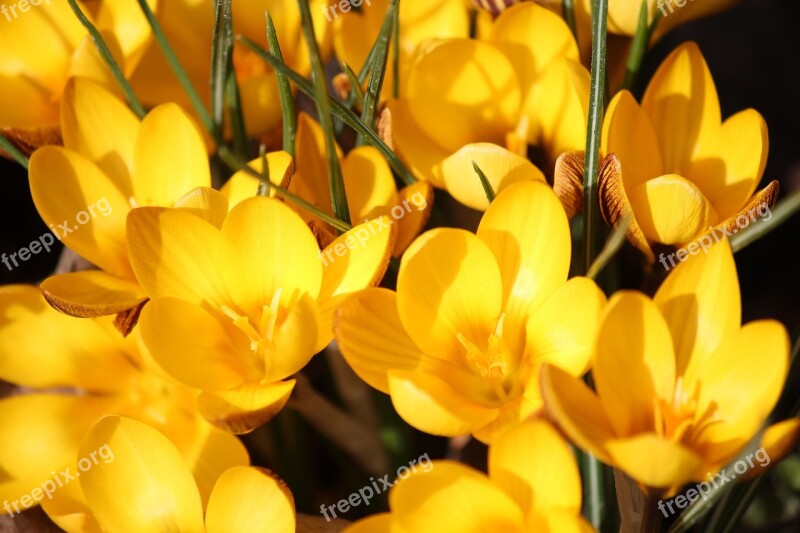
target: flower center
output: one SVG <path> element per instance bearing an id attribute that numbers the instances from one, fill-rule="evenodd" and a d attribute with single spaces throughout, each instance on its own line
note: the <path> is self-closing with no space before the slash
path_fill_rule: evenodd
<path id="1" fill-rule="evenodd" d="M 249 317 L 238 313 L 226 305 L 222 305 L 220 309 L 222 313 L 231 318 L 233 325 L 247 336 L 250 342 L 249 347 L 266 371 L 271 357 L 275 350 L 274 344 L 276 327 L 280 308 L 280 300 L 282 289 L 278 288 L 273 296 L 270 304 L 262 306 L 262 312 L 257 327 L 251 322 Z"/>
<path id="2" fill-rule="evenodd" d="M 698 397 L 699 391 L 696 386 L 691 390 L 686 390 L 682 377 L 679 377 L 676 382 L 672 403 L 659 399 L 654 400 L 655 425 L 657 434 L 666 438 L 675 443 L 681 442 L 690 433 L 698 433 L 716 421 L 707 413 L 699 413 L 698 408 Z"/>
<path id="3" fill-rule="evenodd" d="M 485 350 L 481 348 L 461 333 L 457 333 L 457 339 L 464 349 L 466 361 L 473 372 L 482 378 L 484 382 L 500 401 L 505 402 L 514 394 L 509 390 L 508 383 L 511 372 L 507 347 L 503 339 L 505 318 L 507 314 L 503 313 L 497 321 L 494 332 L 488 338 Z"/>

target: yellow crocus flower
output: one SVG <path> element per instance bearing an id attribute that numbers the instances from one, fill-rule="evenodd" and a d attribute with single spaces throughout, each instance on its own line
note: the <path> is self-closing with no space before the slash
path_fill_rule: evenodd
<path id="1" fill-rule="evenodd" d="M 32 198 L 40 216 L 64 244 L 101 269 L 52 276 L 42 283 L 42 289 L 49 302 L 61 311 L 80 317 L 110 315 L 136 309 L 146 298 L 131 269 L 126 246 L 125 229 L 126 216 L 133 207 L 150 205 L 171 206 L 192 189 L 211 184 L 208 160 L 202 136 L 188 115 L 175 104 L 164 104 L 155 108 L 141 121 L 114 95 L 90 80 L 74 78 L 65 89 L 61 115 L 61 125 L 65 146 L 44 146 L 31 156 L 29 173 Z M 102 202 L 103 210 L 93 208 Z"/>
<path id="2" fill-rule="evenodd" d="M 336 337 L 344 357 L 357 374 L 374 388 L 391 395 L 395 409 L 410 425 L 433 435 L 452 436 L 471 434 L 488 443 L 504 428 L 525 418 L 542 406 L 538 380 L 539 366 L 548 360 L 575 377 L 587 371 L 595 327 L 606 298 L 592 280 L 580 277 L 567 281 L 571 253 L 569 226 L 563 208 L 550 187 L 537 181 L 513 184 L 496 198 L 484 215 L 476 234 L 461 229 L 441 228 L 426 232 L 404 253 L 395 292 L 383 289 L 368 289 L 348 298 L 337 312 Z"/>
<path id="3" fill-rule="evenodd" d="M 536 4 L 525 2 L 503 12 L 493 23 L 485 38 L 478 40 L 458 38 L 430 41 L 418 49 L 399 100 L 389 102 L 392 124 L 391 133 L 397 150 L 418 177 L 447 190 L 462 203 L 477 209 L 485 209 L 488 203 L 470 161 L 476 160 L 497 192 L 520 177 L 508 178 L 509 171 L 523 166 L 528 144 L 534 145 L 542 154 L 543 167 L 549 172 L 560 153 L 584 147 L 588 96 L 589 74 L 579 63 L 578 47 L 566 24 L 556 15 Z M 521 178 L 544 181 L 542 173 L 532 165 L 527 165 Z M 507 147 L 513 154 L 487 147 L 488 143 Z"/>
<path id="4" fill-rule="evenodd" d="M 650 259 L 654 260 L 653 246 L 660 244 L 682 248 L 716 228 L 734 229 L 743 223 L 736 219 L 743 215 L 747 224 L 754 219 L 752 211 L 773 205 L 777 198 L 778 182 L 774 181 L 754 195 L 765 168 L 769 146 L 766 122 L 754 109 L 742 111 L 722 121 L 718 96 L 711 74 L 697 45 L 689 42 L 671 53 L 652 78 L 640 106 L 627 90 L 617 94 L 609 105 L 602 132 L 602 151 L 616 156 L 615 164 L 605 165 L 598 184 L 602 214 L 610 224 L 615 224 L 626 214 L 633 214 L 628 233 L 628 239 Z"/>
<path id="5" fill-rule="evenodd" d="M 128 217 L 128 248 L 134 273 L 151 300 L 143 309 L 139 323 L 143 340 L 157 362 L 178 381 L 203 391 L 197 401 L 201 412 L 211 422 L 231 432 L 244 433 L 266 422 L 284 406 L 293 388 L 295 380 L 287 380 L 332 340 L 332 313 L 348 293 L 378 284 L 388 264 L 395 231 L 384 217 L 352 228 L 321 251 L 311 230 L 298 215 L 278 199 L 257 196 L 239 203 L 229 211 L 223 194 L 208 189 L 206 197 L 211 208 L 194 211 L 150 207 L 133 210 Z"/>
<path id="6" fill-rule="evenodd" d="M 581 500 L 581 479 L 572 451 L 558 433 L 544 420 L 528 420 L 503 433 L 489 446 L 488 475 L 453 461 L 433 461 L 430 471 L 419 471 L 400 481 L 393 487 L 389 495 L 391 511 L 364 519 L 345 529 L 343 533 L 435 533 L 445 531 L 457 531 L 461 533 L 495 532 L 522 533 L 535 531 L 544 533 L 569 531 L 587 533 L 595 530 L 580 516 Z"/>
<path id="7" fill-rule="evenodd" d="M 775 320 L 758 320 L 742 326 L 739 285 L 729 241 L 721 241 L 705 254 L 692 258 L 672 272 L 652 299 L 636 291 L 621 291 L 611 297 L 599 328 L 593 362 L 594 393 L 581 381 L 552 365 L 542 368 L 542 392 L 548 412 L 575 444 L 630 476 L 651 494 L 669 496 L 687 482 L 705 480 L 738 455 L 761 428 L 778 399 L 788 372 L 789 339 L 784 327 Z M 772 453 L 772 447 L 787 448 L 784 437 L 791 436 L 796 442 L 797 419 L 767 428 L 761 443 Z M 769 453 L 777 463 L 778 454 Z"/>
<path id="8" fill-rule="evenodd" d="M 171 442 L 155 429 L 141 422 L 121 416 L 108 416 L 97 422 L 88 433 L 80 447 L 80 456 L 84 457 L 104 445 L 114 453 L 113 461 L 103 461 L 84 472 L 80 479 L 80 487 L 85 496 L 87 505 L 102 531 L 125 533 L 153 533 L 178 530 L 182 533 L 218 533 L 241 532 L 264 533 L 293 533 L 295 529 L 295 509 L 291 493 L 284 483 L 268 470 L 256 467 L 236 466 L 225 470 L 216 481 L 207 502 L 201 499 L 198 487 L 185 460 Z M 70 533 L 86 530 L 66 529 Z"/>
<path id="9" fill-rule="evenodd" d="M 165 434 L 187 462 L 198 484 L 203 501 L 207 499 L 218 476 L 229 467 L 249 464 L 248 454 L 238 439 L 212 426 L 198 414 L 195 405 L 197 393 L 165 376 L 144 351 L 138 349 L 138 334 L 124 339 L 116 332 L 108 319 L 77 319 L 60 313 L 48 306 L 38 289 L 32 286 L 11 285 L 0 288 L 0 379 L 25 388 L 23 393 L 0 399 L 0 419 L 3 429 L 0 441 L 0 501 L 9 505 L 1 512 L 14 513 L 38 503 L 30 497 L 32 489 L 46 485 L 50 490 L 47 497 L 38 496 L 43 508 L 56 523 L 69 530 L 77 523 L 84 523 L 88 520 L 78 482 L 69 478 L 77 473 L 78 451 L 83 438 L 98 419 L 112 413 L 122 414 L 149 424 Z"/>

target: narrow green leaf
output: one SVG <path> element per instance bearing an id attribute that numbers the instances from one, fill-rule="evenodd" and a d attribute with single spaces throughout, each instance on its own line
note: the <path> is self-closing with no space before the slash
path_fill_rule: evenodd
<path id="1" fill-rule="evenodd" d="M 220 132 L 215 126 L 214 122 L 200 97 L 170 45 L 160 25 L 156 19 L 152 11 L 145 0 L 137 0 L 138 3 L 150 26 L 155 39 L 162 51 L 173 72 L 176 76 L 184 90 L 187 94 L 193 106 L 203 125 L 216 141 L 218 145 L 222 145 L 223 140 Z"/>
<path id="2" fill-rule="evenodd" d="M 637 28 L 630 49 L 627 61 L 625 76 L 623 82 L 622 89 L 631 90 L 638 74 L 648 45 L 649 28 L 648 27 L 648 4 L 647 0 L 642 0 Z"/>
<path id="3" fill-rule="evenodd" d="M 313 21 L 310 11 L 309 0 L 297 0 L 301 15 L 301 25 L 310 58 L 311 68 L 311 76 L 320 124 L 324 133 L 326 149 L 331 198 L 334 213 L 336 217 L 349 223 L 350 219 L 349 209 L 345 192 L 344 181 L 337 154 L 327 86 L 327 80 L 313 26 Z"/>
<path id="4" fill-rule="evenodd" d="M 772 209 L 770 218 L 761 220 L 756 224 L 752 224 L 741 231 L 730 237 L 730 243 L 734 252 L 738 252 L 765 236 L 776 229 L 794 215 L 800 210 L 800 188 L 792 192 Z"/>
<path id="5" fill-rule="evenodd" d="M 231 0 L 218 0 L 215 12 L 215 23 L 212 42 L 211 85 L 211 112 L 216 128 L 221 131 L 224 127 L 225 96 L 228 74 L 232 66 L 231 60 L 233 40 L 232 29 Z"/>
<path id="6" fill-rule="evenodd" d="M 283 121 L 283 149 L 294 158 L 296 153 L 295 144 L 297 125 L 297 117 L 295 109 L 294 98 L 290 83 L 285 74 L 276 70 L 276 77 L 281 105 Z M 270 14 L 266 12 L 267 32 L 267 40 L 271 54 L 278 60 L 282 62 L 283 58 L 273 21 Z"/>
<path id="7" fill-rule="evenodd" d="M 94 44 L 103 60 L 109 67 L 117 82 L 125 95 L 130 107 L 139 118 L 143 118 L 146 114 L 146 111 L 136 96 L 129 82 L 125 77 L 99 32 L 93 24 L 87 18 L 75 0 L 68 0 L 70 6 L 73 11 L 83 26 L 87 29 Z"/>
<path id="8" fill-rule="evenodd" d="M 371 128 L 367 127 L 349 108 L 334 98 L 329 96 L 328 100 L 331 107 L 331 113 L 349 126 L 358 133 L 365 136 L 368 142 L 382 153 L 391 167 L 406 185 L 414 184 L 417 180 L 403 164 L 396 155 Z M 243 36 L 236 36 L 240 41 L 266 61 L 277 71 L 284 73 L 301 91 L 316 101 L 317 97 L 312 85 L 298 73 L 291 69 L 282 62 L 268 53 L 255 43 Z"/>
<path id="9" fill-rule="evenodd" d="M 623 218 L 608 238 L 602 250 L 588 270 L 586 276 L 590 278 L 595 279 L 610 261 L 622 247 L 626 239 L 627 230 L 632 216 L 629 215 Z"/>
<path id="10" fill-rule="evenodd" d="M 393 81 L 392 94 L 394 98 L 399 98 L 400 68 L 399 69 L 400 55 L 400 33 L 399 10 L 398 8 L 395 12 L 393 28 L 392 32 L 394 53 L 393 58 Z"/>
<path id="11" fill-rule="evenodd" d="M 376 40 L 375 47 L 376 52 L 371 65 L 369 82 L 365 96 L 361 118 L 363 123 L 374 130 L 375 119 L 385 76 L 392 31 L 395 19 L 397 0 L 392 0 L 387 12 Z M 365 141 L 363 136 L 359 136 L 356 142 L 357 147 L 363 145 Z"/>
<path id="12" fill-rule="evenodd" d="M 0 134 L 0 147 L 5 151 L 18 163 L 24 168 L 28 171 L 29 163 L 28 158 L 17 149 L 4 135 Z"/>
<path id="13" fill-rule="evenodd" d="M 310 203 L 280 186 L 267 181 L 265 184 L 272 190 L 275 190 L 277 195 L 318 217 L 328 223 L 339 231 L 345 232 L 352 228 L 350 224 L 335 217 L 329 215 Z M 218 154 L 221 160 L 234 172 L 242 170 L 261 181 L 264 176 L 252 168 L 244 161 L 240 159 L 224 145 L 219 147 Z"/>
<path id="14" fill-rule="evenodd" d="M 473 159 L 472 164 L 473 168 L 480 180 L 485 193 L 489 203 L 493 202 L 496 196 L 491 184 L 485 174 L 476 162 Z"/>
<path id="15" fill-rule="evenodd" d="M 357 76 L 346 62 L 342 62 L 341 66 L 351 85 L 351 96 L 355 94 L 355 101 L 359 103 L 363 107 L 364 105 L 365 95 Z"/>
<path id="16" fill-rule="evenodd" d="M 262 143 L 259 148 L 259 155 L 262 166 L 262 170 L 259 183 L 257 190 L 257 196 L 268 196 L 269 194 L 271 180 L 270 177 L 270 171 L 266 155 L 266 146 Z"/>
<path id="17" fill-rule="evenodd" d="M 576 43 L 579 42 L 576 21 L 575 17 L 574 2 L 573 0 L 562 0 L 562 15 L 570 30 L 574 37 L 575 37 Z"/>

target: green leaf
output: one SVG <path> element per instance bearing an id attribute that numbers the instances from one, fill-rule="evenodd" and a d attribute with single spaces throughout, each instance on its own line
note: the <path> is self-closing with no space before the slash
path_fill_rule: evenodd
<path id="1" fill-rule="evenodd" d="M 212 42 L 211 83 L 211 113 L 215 127 L 218 132 L 224 131 L 226 109 L 230 118 L 234 141 L 234 151 L 242 157 L 248 157 L 248 150 L 246 130 L 241 108 L 238 86 L 233 65 L 233 38 L 231 4 L 231 0 L 220 0 L 215 11 L 215 24 Z"/>
<path id="2" fill-rule="evenodd" d="M 488 179 L 485 174 L 476 162 L 473 159 L 472 164 L 473 168 L 480 180 L 485 193 L 489 203 L 493 202 L 496 197 L 496 195 Z"/>
<path id="3" fill-rule="evenodd" d="M 740 251 L 756 241 L 760 239 L 776 229 L 794 215 L 800 210 L 800 188 L 791 193 L 781 201 L 772 209 L 770 218 L 762 220 L 757 224 L 752 224 L 729 238 L 734 253 Z"/>
<path id="4" fill-rule="evenodd" d="M 17 149 L 4 135 L 0 134 L 0 147 L 4 150 L 17 162 L 24 168 L 28 171 L 29 163 L 28 158 Z"/>
<path id="5" fill-rule="evenodd" d="M 295 144 L 297 125 L 297 117 L 294 102 L 294 97 L 289 80 L 286 75 L 276 70 L 276 77 L 281 105 L 282 110 L 283 138 L 283 149 L 294 158 L 296 153 Z M 271 54 L 278 60 L 282 62 L 283 58 L 273 21 L 270 14 L 266 12 L 267 30 L 267 39 Z"/>

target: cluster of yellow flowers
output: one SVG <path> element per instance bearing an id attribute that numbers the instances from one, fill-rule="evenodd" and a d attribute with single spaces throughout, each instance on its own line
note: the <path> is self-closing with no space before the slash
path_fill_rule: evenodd
<path id="1" fill-rule="evenodd" d="M 708 235 L 738 231 L 777 202 L 777 181 L 759 190 L 768 152 L 767 124 L 752 108 L 723 120 L 712 75 L 697 44 L 684 44 L 668 55 L 638 100 L 621 80 L 631 36 L 652 42 L 684 20 L 716 13 L 734 1 L 696 1 L 660 14 L 663 2 L 623 0 L 552 2 L 468 0 L 265 0 L 260 2 L 220 0 L 33 0 L 0 25 L 0 129 L 3 153 L 28 167 L 31 195 L 41 217 L 65 246 L 97 267 L 50 276 L 38 286 L 0 286 L 0 379 L 20 387 L 0 403 L 0 500 L 11 517 L 38 503 L 53 522 L 68 532 L 294 532 L 299 522 L 290 488 L 273 473 L 252 464 L 240 437 L 269 422 L 289 403 L 312 357 L 333 344 L 362 382 L 388 395 L 401 420 L 430 436 L 474 438 L 488 446 L 488 474 L 451 460 L 434 461 L 431 471 L 415 471 L 389 492 L 389 510 L 349 525 L 348 532 L 590 531 L 599 524 L 582 516 L 581 476 L 569 442 L 633 480 L 645 497 L 644 523 L 659 511 L 651 498 L 669 498 L 759 446 L 777 463 L 800 437 L 798 418 L 767 425 L 789 373 L 790 338 L 777 320 L 742 323 L 739 284 L 730 241 Z M 610 288 L 574 261 L 573 244 L 600 213 L 614 233 L 641 251 L 641 265 L 660 285 L 654 295 Z M 594 159 L 584 154 L 597 98 L 587 61 L 593 44 L 591 6 L 606 4 L 609 52 L 603 68 L 611 89 Z M 439 199 L 483 212 L 476 230 L 439 208 Z M 658 274 L 657 254 L 685 248 L 669 275 Z M 107 445 L 114 458 L 85 469 L 78 460 Z M 101 200 L 108 209 L 71 228 L 76 214 Z M 321 68 L 338 64 L 342 69 L 329 86 Z M 67 468 L 82 475 L 69 484 L 55 474 Z M 58 490 L 38 490 L 56 478 Z"/>

